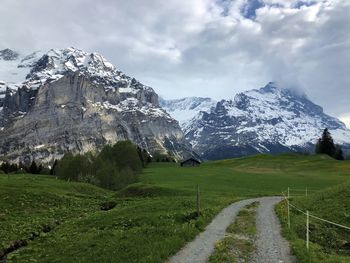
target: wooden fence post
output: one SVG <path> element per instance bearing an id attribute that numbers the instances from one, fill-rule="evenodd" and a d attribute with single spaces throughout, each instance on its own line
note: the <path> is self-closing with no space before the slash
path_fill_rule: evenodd
<path id="1" fill-rule="evenodd" d="M 197 215 L 199 218 L 200 214 L 200 197 L 199 184 L 197 184 Z"/>
<path id="2" fill-rule="evenodd" d="M 287 198 L 287 210 L 288 222 L 287 220 L 288 224 L 288 228 L 290 228 L 290 212 L 289 201 Z"/>
<path id="3" fill-rule="evenodd" d="M 309 212 L 307 209 L 306 216 L 306 245 L 308 251 L 309 249 Z"/>
<path id="4" fill-rule="evenodd" d="M 288 190 L 287 197 L 289 201 L 290 195 L 290 188 L 288 186 Z"/>

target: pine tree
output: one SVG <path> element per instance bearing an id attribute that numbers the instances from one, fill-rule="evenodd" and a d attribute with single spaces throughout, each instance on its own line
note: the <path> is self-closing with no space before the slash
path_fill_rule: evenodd
<path id="1" fill-rule="evenodd" d="M 13 163 L 14 164 L 10 164 L 10 171 L 11 173 L 16 172 L 18 171 L 18 167 L 17 164 Z"/>
<path id="2" fill-rule="evenodd" d="M 341 148 L 339 145 L 335 145 L 332 137 L 330 133 L 326 127 L 323 132 L 322 137 L 318 139 L 315 150 L 316 154 L 326 154 L 338 160 L 344 160 L 343 153 Z"/>
<path id="3" fill-rule="evenodd" d="M 37 165 L 35 161 L 33 160 L 29 168 L 29 172 L 33 174 L 39 174 L 40 172 Z"/>
<path id="4" fill-rule="evenodd" d="M 58 162 L 59 161 L 55 160 L 50 170 L 50 175 L 54 175 L 55 173 L 55 169 L 57 166 Z"/>
<path id="5" fill-rule="evenodd" d="M 1 170 L 3 170 L 7 175 L 10 171 L 10 164 L 7 162 L 5 162 L 1 164 Z"/>

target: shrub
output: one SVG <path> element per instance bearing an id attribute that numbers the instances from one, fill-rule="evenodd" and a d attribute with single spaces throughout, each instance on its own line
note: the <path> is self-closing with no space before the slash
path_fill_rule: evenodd
<path id="1" fill-rule="evenodd" d="M 139 173 L 141 172 L 143 167 L 147 164 L 150 158 L 147 152 L 135 146 L 129 141 L 121 141 L 112 146 L 110 145 L 105 146 L 99 154 L 95 155 L 88 153 L 83 155 L 77 154 L 79 155 L 66 154 L 61 160 L 57 162 L 52 173 L 56 175 L 61 179 L 84 182 L 95 184 L 108 189 L 120 189 L 131 183 L 135 182 Z"/>

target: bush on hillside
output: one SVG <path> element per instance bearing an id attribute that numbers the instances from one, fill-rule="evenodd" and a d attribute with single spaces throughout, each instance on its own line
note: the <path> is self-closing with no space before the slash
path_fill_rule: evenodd
<path id="1" fill-rule="evenodd" d="M 90 174 L 94 174 L 93 168 L 94 158 L 91 154 L 80 155 L 80 154 L 74 156 L 73 154 L 67 153 L 57 164 L 55 171 L 55 173 L 60 179 L 76 181 L 85 181 L 84 178 Z"/>
<path id="2" fill-rule="evenodd" d="M 149 162 L 149 157 L 146 151 L 144 151 L 134 145 L 129 141 L 121 141 L 112 146 L 110 145 L 105 146 L 99 154 L 95 155 L 88 153 L 83 155 L 79 155 L 66 154 L 55 166 L 53 173 L 62 179 L 76 181 L 92 183 L 107 189 L 120 189 L 131 183 L 135 182 L 139 173 L 141 172 L 143 167 Z"/>
<path id="3" fill-rule="evenodd" d="M 142 168 L 142 162 L 137 151 L 137 148 L 129 141 L 121 141 L 112 146 L 106 145 L 97 157 L 98 163 L 109 162 L 115 167 L 119 168 L 118 170 L 128 167 L 135 173 L 141 172 Z"/>
<path id="4" fill-rule="evenodd" d="M 340 146 L 341 145 L 336 145 L 335 148 L 335 152 L 333 157 L 338 160 L 344 160 L 344 157 L 342 149 Z"/>

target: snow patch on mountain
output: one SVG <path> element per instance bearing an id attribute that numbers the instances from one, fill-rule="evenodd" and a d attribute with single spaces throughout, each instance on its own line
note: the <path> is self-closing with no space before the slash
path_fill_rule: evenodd
<path id="1" fill-rule="evenodd" d="M 5 90 L 6 87 L 10 88 L 15 90 L 24 85 L 31 89 L 35 89 L 46 83 L 60 79 L 68 72 L 80 72 L 91 77 L 96 84 L 103 84 L 104 88 L 114 90 L 118 87 L 117 91 L 121 93 L 132 93 L 136 94 L 140 89 L 153 90 L 152 88 L 142 85 L 134 85 L 137 81 L 133 78 L 127 76 L 116 68 L 102 56 L 97 53 L 90 53 L 74 48 L 67 48 L 65 49 L 52 49 L 46 53 L 38 51 L 26 56 L 21 55 L 13 51 L 8 49 L 0 51 L 0 81 L 5 84 L 0 85 L 0 92 Z M 13 53 L 18 54 L 10 60 L 1 55 L 3 51 L 6 53 Z"/>
<path id="2" fill-rule="evenodd" d="M 0 92 L 4 92 L 6 90 L 6 86 L 9 85 L 19 83 L 25 81 L 27 75 L 30 71 L 31 65 L 32 60 L 37 60 L 41 57 L 39 53 L 38 56 L 35 56 L 36 53 L 31 54 L 31 56 L 24 56 L 12 50 L 8 49 L 0 50 Z"/>
<path id="3" fill-rule="evenodd" d="M 187 98 L 168 100 L 160 99 L 160 106 L 168 112 L 172 117 L 178 121 L 182 128 L 186 127 L 188 122 L 197 114 L 202 111 L 208 112 L 211 108 L 215 106 L 217 102 L 211 98 L 191 97 L 185 97 Z"/>

